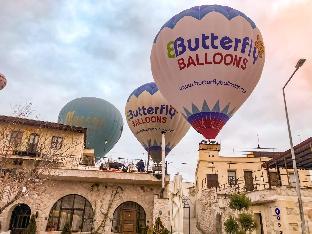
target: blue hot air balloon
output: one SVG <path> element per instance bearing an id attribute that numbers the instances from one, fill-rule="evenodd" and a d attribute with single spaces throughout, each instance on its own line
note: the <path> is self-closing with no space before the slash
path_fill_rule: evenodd
<path id="1" fill-rule="evenodd" d="M 122 117 L 119 111 L 115 106 L 108 102 L 102 99 L 93 97 L 82 97 L 73 100 L 66 104 L 59 113 L 58 120 L 59 123 L 70 125 L 83 127 L 87 128 L 87 137 L 86 146 L 89 148 L 94 149 L 96 158 L 98 160 L 111 150 L 118 141 L 120 139 L 123 128 L 123 122 Z"/>

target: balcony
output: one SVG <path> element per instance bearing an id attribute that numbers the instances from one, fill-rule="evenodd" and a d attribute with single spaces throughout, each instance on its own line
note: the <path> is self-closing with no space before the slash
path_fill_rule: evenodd
<path id="1" fill-rule="evenodd" d="M 17 150 L 13 150 L 13 153 L 12 154 L 16 156 L 27 157 L 36 157 L 40 156 L 40 153 L 36 151 L 29 151 Z"/>
<path id="2" fill-rule="evenodd" d="M 134 173 L 124 172 L 102 171 L 94 167 L 89 169 L 82 168 L 84 169 L 54 169 L 50 170 L 47 176 L 52 177 L 52 179 L 65 181 L 94 182 L 118 183 L 121 184 L 138 184 L 145 185 L 143 184 L 154 185 L 161 185 L 161 179 L 157 179 L 154 175 L 146 173 L 142 173 L 132 172 Z M 169 177 L 167 174 L 166 179 L 166 183 L 170 182 L 169 181 Z"/>

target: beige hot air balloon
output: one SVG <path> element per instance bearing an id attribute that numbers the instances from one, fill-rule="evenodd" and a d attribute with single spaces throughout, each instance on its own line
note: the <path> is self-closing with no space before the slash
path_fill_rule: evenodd
<path id="1" fill-rule="evenodd" d="M 158 88 L 154 82 L 143 85 L 133 91 L 129 97 L 125 108 L 125 112 L 128 125 L 135 136 L 149 154 L 154 162 L 160 163 L 161 159 L 161 152 L 162 132 L 166 131 L 166 145 L 165 149 L 166 155 L 176 146 L 189 130 L 190 126 L 182 115 L 164 99 Z"/>
<path id="2" fill-rule="evenodd" d="M 265 50 L 263 41 L 260 31 L 252 20 L 243 13 L 230 7 L 217 5 L 206 5 L 195 7 L 185 10 L 174 16 L 161 28 L 154 41 L 151 54 L 151 65 L 153 77 L 165 99 L 175 106 L 180 113 L 184 115 L 193 128 L 208 139 L 215 139 L 222 128 L 251 94 L 260 79 L 265 59 Z"/>

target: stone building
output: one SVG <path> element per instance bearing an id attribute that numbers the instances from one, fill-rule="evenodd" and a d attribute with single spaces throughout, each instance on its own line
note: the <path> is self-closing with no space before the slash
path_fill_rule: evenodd
<path id="1" fill-rule="evenodd" d="M 295 189 L 295 178 L 291 163 L 290 155 L 290 151 L 272 153 L 268 152 L 252 152 L 244 157 L 239 157 L 231 156 L 227 157 L 219 155 L 220 147 L 219 143 L 208 143 L 204 141 L 199 144 L 199 157 L 196 172 L 196 216 L 198 233 L 224 233 L 223 223 L 231 212 L 228 206 L 228 195 L 237 192 L 244 192 L 251 199 L 252 205 L 251 210 L 254 214 L 257 225 L 257 229 L 253 233 L 262 234 L 279 233 L 288 234 L 301 233 L 301 224 L 298 205 L 298 201 Z M 294 147 L 297 157 L 301 190 L 302 196 L 306 226 L 312 233 L 312 185 L 309 170 L 311 166 L 312 154 L 311 146 L 312 138 L 309 139 Z"/>
<path id="2" fill-rule="evenodd" d="M 86 129 L 54 123 L 4 116 L 0 116 L 0 231 L 19 234 L 26 228 L 31 214 L 35 216 L 38 233 L 60 233 L 66 223 L 69 223 L 73 231 L 81 233 L 143 233 L 147 226 L 151 226 L 159 216 L 164 224 L 170 231 L 170 212 L 171 206 L 168 193 L 168 186 L 162 192 L 161 180 L 149 173 L 127 172 L 120 170 L 101 170 L 94 166 L 94 150 L 85 148 Z M 296 192 L 294 188 L 295 181 L 289 151 L 272 153 L 266 152 L 252 152 L 244 157 L 220 156 L 220 144 L 203 142 L 199 143 L 199 157 L 195 175 L 196 179 L 195 183 L 182 183 L 184 214 L 183 225 L 184 233 L 224 233 L 223 223 L 231 213 L 228 207 L 228 195 L 235 192 L 244 192 L 250 197 L 252 204 L 251 208 L 257 223 L 256 234 L 269 233 L 301 233 L 301 225 Z M 309 172 L 312 164 L 312 138 L 309 139 L 294 147 L 297 158 L 306 225 L 312 231 L 312 185 Z M 167 186 L 169 181 L 166 176 Z"/>
<path id="3" fill-rule="evenodd" d="M 119 170 L 100 170 L 94 166 L 94 157 L 92 149 L 85 149 L 86 129 L 59 124 L 34 120 L 4 116 L 0 116 L 0 184 L 0 231 L 7 231 L 11 229 L 11 233 L 22 233 L 28 224 L 30 215 L 36 216 L 37 233 L 60 233 L 66 223 L 70 224 L 72 230 L 80 233 L 143 233 L 147 226 L 152 225 L 157 217 L 160 217 L 164 225 L 170 229 L 168 197 L 167 199 L 166 192 L 162 192 L 161 180 L 151 174 L 134 172 L 123 172 Z M 10 181 L 11 176 L 18 179 Z"/>

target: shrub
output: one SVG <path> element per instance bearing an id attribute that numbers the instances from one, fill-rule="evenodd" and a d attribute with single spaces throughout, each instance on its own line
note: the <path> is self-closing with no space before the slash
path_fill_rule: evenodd
<path id="1" fill-rule="evenodd" d="M 239 215 L 238 220 L 240 224 L 242 230 L 247 231 L 252 231 L 256 228 L 256 224 L 254 219 L 252 215 L 253 214 L 246 213 L 242 213 L 240 214 Z"/>
<path id="2" fill-rule="evenodd" d="M 233 210 L 238 211 L 238 216 L 235 217 L 231 216 L 224 222 L 225 230 L 227 233 L 232 234 L 246 234 L 247 230 L 249 232 L 253 231 L 256 227 L 256 223 L 254 219 L 252 214 L 244 212 L 241 212 L 245 209 L 247 211 L 251 205 L 251 200 L 244 194 L 232 194 L 230 197 L 230 202 L 229 207 Z"/>
<path id="3" fill-rule="evenodd" d="M 170 231 L 166 228 L 164 226 L 161 221 L 160 217 L 159 216 L 155 221 L 155 223 L 152 227 L 148 228 L 148 229 L 147 233 L 150 234 L 170 234 Z"/>
<path id="4" fill-rule="evenodd" d="M 236 234 L 239 228 L 239 226 L 236 220 L 231 216 L 224 222 L 225 230 L 226 232 L 230 234 Z"/>
<path id="5" fill-rule="evenodd" d="M 232 194 L 230 197 L 230 203 L 229 205 L 231 209 L 240 211 L 245 208 L 247 211 L 251 204 L 251 201 L 249 197 L 248 197 L 244 194 Z"/>

